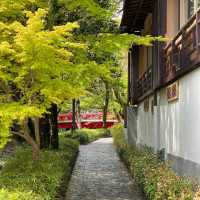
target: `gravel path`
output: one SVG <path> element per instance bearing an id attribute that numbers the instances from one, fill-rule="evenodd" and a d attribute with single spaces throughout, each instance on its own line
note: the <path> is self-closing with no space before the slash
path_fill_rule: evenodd
<path id="1" fill-rule="evenodd" d="M 66 196 L 66 200 L 143 200 L 145 199 L 140 191 L 129 175 L 126 168 L 120 160 L 116 152 L 111 138 L 104 138 L 106 139 L 101 139 L 88 145 L 80 147 L 80 152 L 70 183 Z"/>

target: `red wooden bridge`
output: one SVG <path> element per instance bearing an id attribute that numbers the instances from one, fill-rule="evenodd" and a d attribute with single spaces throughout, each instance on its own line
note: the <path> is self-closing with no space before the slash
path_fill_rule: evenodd
<path id="1" fill-rule="evenodd" d="M 78 117 L 76 117 L 76 127 L 79 128 L 87 128 L 92 129 L 103 128 L 103 113 L 101 112 L 89 112 L 85 113 L 81 113 L 78 121 Z M 70 113 L 63 113 L 59 114 L 58 119 L 58 125 L 59 129 L 71 129 L 72 127 L 72 112 L 68 112 Z M 109 128 L 113 126 L 114 124 L 118 123 L 117 119 L 110 113 L 108 113 L 107 118 L 107 123 L 106 121 L 107 128 Z"/>

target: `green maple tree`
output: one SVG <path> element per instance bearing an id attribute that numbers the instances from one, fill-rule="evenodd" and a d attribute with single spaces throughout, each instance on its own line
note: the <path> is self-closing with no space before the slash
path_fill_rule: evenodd
<path id="1" fill-rule="evenodd" d="M 39 137 L 37 129 L 36 132 L 36 140 L 30 135 L 30 131 L 27 126 L 27 122 L 29 118 L 33 119 L 36 128 L 38 127 L 38 122 L 37 118 L 49 112 L 49 108 L 54 104 L 60 107 L 67 101 L 85 96 L 95 81 L 97 80 L 101 81 L 100 87 L 102 87 L 102 83 L 106 85 L 107 90 L 111 91 L 119 81 L 116 80 L 116 75 L 121 73 L 118 60 L 120 60 L 122 55 L 123 50 L 128 48 L 131 42 L 141 45 L 151 45 L 152 41 L 160 39 L 149 36 L 143 37 L 132 35 L 118 33 L 116 23 L 113 22 L 111 12 L 114 6 L 106 8 L 107 3 L 103 1 L 99 4 L 92 0 L 78 0 L 56 1 L 48 7 L 49 1 L 45 0 L 41 1 L 33 0 L 2 0 L 0 4 L 0 100 L 0 139 L 4 138 L 10 134 L 13 123 L 21 123 L 21 131 L 11 131 L 25 138 L 28 143 L 32 145 L 35 156 L 39 151 Z M 57 9 L 59 10 L 58 15 L 54 14 Z M 46 21 L 51 20 L 50 26 Z M 75 12 L 80 10 L 80 15 Z M 99 26 L 103 28 L 94 28 Z"/>

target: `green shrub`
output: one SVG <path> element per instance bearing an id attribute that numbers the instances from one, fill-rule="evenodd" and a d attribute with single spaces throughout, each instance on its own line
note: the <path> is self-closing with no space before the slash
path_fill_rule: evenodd
<path id="1" fill-rule="evenodd" d="M 77 132 L 71 133 L 71 131 L 66 132 L 65 135 L 67 137 L 78 140 L 80 143 L 81 144 L 87 144 L 96 140 L 100 138 L 106 137 L 110 137 L 111 136 L 110 131 L 108 128 L 107 130 L 101 129 L 81 129 L 77 130 L 75 131 Z"/>
<path id="2" fill-rule="evenodd" d="M 13 156 L 7 159 L 6 163 L 4 167 L 0 173 L 0 200 L 51 200 L 55 199 L 55 196 L 58 195 L 59 189 L 64 177 L 69 179 L 71 173 L 72 165 L 75 161 L 78 150 L 78 145 L 77 141 L 76 141 L 62 137 L 61 140 L 61 146 L 59 150 L 54 151 L 46 150 L 41 152 L 39 161 L 32 161 L 32 155 L 31 150 L 28 146 L 18 148 Z"/>
<path id="3" fill-rule="evenodd" d="M 157 156 L 148 148 L 144 148 L 143 150 L 139 150 L 134 146 L 128 145 L 125 139 L 123 134 L 123 130 L 121 126 L 116 126 L 111 131 L 114 138 L 114 143 L 117 147 L 119 154 L 122 159 L 127 165 L 130 170 L 131 174 L 139 185 L 142 187 L 148 199 L 153 200 L 193 200 L 196 188 L 196 185 L 190 181 L 182 177 L 177 176 L 175 173 L 166 163 L 159 160 Z"/>
<path id="4" fill-rule="evenodd" d="M 81 133 L 83 134 L 79 134 L 79 140 L 80 144 L 87 144 L 89 142 L 89 138 L 87 134 L 85 133 Z"/>

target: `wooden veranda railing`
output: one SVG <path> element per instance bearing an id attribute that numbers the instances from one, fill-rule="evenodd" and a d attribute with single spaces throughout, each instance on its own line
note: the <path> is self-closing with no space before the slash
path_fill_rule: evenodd
<path id="1" fill-rule="evenodd" d="M 161 71 L 161 84 L 166 84 L 171 81 L 172 81 L 180 76 L 197 67 L 200 63 L 200 8 L 196 13 L 188 22 L 179 32 L 175 37 L 164 49 L 163 55 L 164 53 L 163 63 Z"/>
<path id="2" fill-rule="evenodd" d="M 149 67 L 145 73 L 136 81 L 136 84 L 134 90 L 135 91 L 134 98 L 137 99 L 143 96 L 149 91 L 152 89 L 153 83 L 153 78 L 152 67 Z"/>

